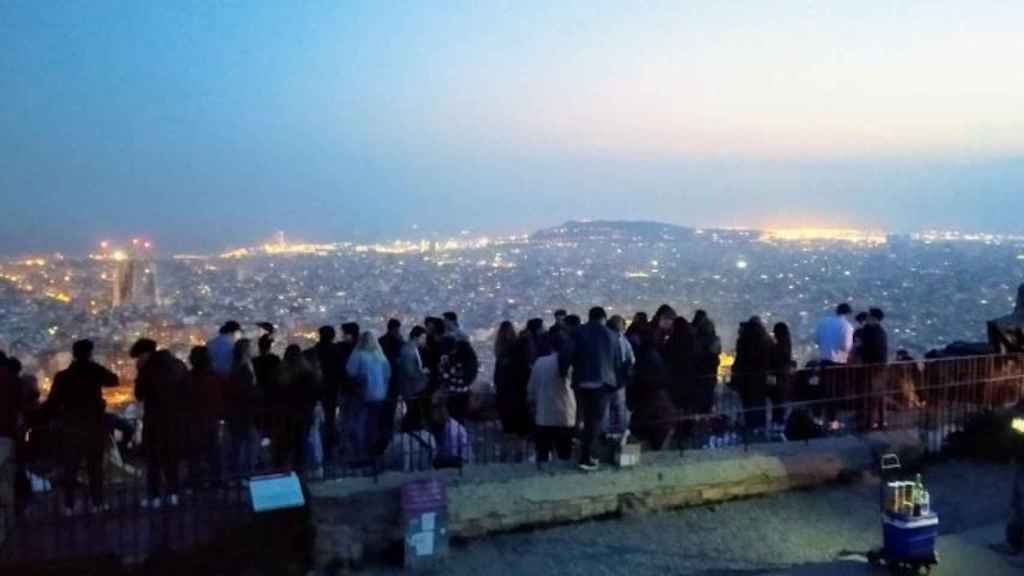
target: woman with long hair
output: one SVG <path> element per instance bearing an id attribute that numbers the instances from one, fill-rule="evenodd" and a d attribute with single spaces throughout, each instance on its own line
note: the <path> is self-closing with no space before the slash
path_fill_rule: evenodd
<path id="1" fill-rule="evenodd" d="M 512 419 L 514 414 L 513 397 L 513 353 L 515 348 L 517 335 L 512 321 L 502 321 L 497 331 L 494 344 L 494 352 L 495 364 L 493 380 L 495 388 L 497 408 L 503 429 L 509 431 L 513 425 Z"/>
<path id="2" fill-rule="evenodd" d="M 259 446 L 259 440 L 255 427 L 255 420 L 259 402 L 259 394 L 252 362 L 251 342 L 247 339 L 240 339 L 234 344 L 232 358 L 232 367 L 229 378 L 228 393 L 226 399 L 226 419 L 231 438 L 231 461 L 232 471 L 237 476 L 242 477 L 250 475 L 255 469 Z"/>
<path id="3" fill-rule="evenodd" d="M 694 358 L 694 396 L 693 411 L 698 414 L 710 414 L 714 406 L 715 400 L 715 391 L 718 380 L 718 371 L 720 366 L 721 340 L 717 335 L 715 326 L 711 319 L 705 315 L 702 319 L 698 317 L 694 325 L 695 335 Z"/>
<path id="4" fill-rule="evenodd" d="M 350 428 L 351 437 L 356 459 L 365 460 L 376 456 L 378 452 L 379 431 L 382 427 L 381 419 L 384 417 L 390 376 L 390 364 L 383 352 L 373 331 L 365 331 L 360 336 L 358 343 L 347 364 L 346 371 L 353 385 L 356 393 L 352 424 Z"/>
<path id="5" fill-rule="evenodd" d="M 772 424 L 776 432 L 781 434 L 784 430 L 786 414 L 784 406 L 789 397 L 790 381 L 794 366 L 790 329 L 786 323 L 781 322 L 774 324 L 773 331 L 774 340 L 771 348 L 770 369 L 768 396 L 772 403 Z"/>
<path id="6" fill-rule="evenodd" d="M 736 347 L 736 359 L 732 369 L 733 384 L 740 394 L 744 410 L 744 421 L 747 433 L 764 429 L 765 423 L 768 376 L 770 367 L 772 342 L 767 330 L 759 317 L 755 316 L 748 321 L 741 324 Z"/>

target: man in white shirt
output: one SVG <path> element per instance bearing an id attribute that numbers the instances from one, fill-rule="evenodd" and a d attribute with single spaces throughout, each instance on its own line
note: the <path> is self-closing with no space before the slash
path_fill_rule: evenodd
<path id="1" fill-rule="evenodd" d="M 836 309 L 835 315 L 824 318 L 816 325 L 815 340 L 819 350 L 820 359 L 823 365 L 834 364 L 847 364 L 853 345 L 854 329 L 849 319 L 852 313 L 850 305 L 842 302 Z"/>

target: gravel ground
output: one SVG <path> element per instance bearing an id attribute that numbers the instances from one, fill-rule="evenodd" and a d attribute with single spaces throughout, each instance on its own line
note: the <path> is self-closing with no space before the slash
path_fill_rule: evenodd
<path id="1" fill-rule="evenodd" d="M 730 576 L 769 574 L 869 574 L 886 572 L 873 569 L 858 555 L 881 545 L 881 530 L 878 509 L 878 478 L 866 477 L 851 484 L 642 517 L 580 524 L 527 533 L 503 535 L 454 547 L 449 559 L 434 569 L 432 573 L 473 576 L 513 574 L 542 575 L 658 575 L 681 574 Z M 993 576 L 1024 573 L 1024 564 L 993 553 L 986 545 L 999 541 L 1007 510 L 1012 467 L 969 463 L 947 462 L 934 464 L 924 471 L 925 483 L 931 491 L 933 506 L 941 517 L 940 565 L 933 575 L 973 573 Z M 391 570 L 377 570 L 373 573 L 395 573 Z"/>

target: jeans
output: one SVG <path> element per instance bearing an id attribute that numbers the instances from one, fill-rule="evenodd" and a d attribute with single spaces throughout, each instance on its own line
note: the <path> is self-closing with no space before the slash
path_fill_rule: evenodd
<path id="1" fill-rule="evenodd" d="M 592 458 L 592 452 L 593 444 L 601 431 L 604 418 L 608 408 L 610 398 L 611 388 L 605 385 L 599 388 L 578 388 L 578 397 L 582 414 L 583 432 L 582 430 L 580 463 L 588 463 Z"/>
<path id="2" fill-rule="evenodd" d="M 604 418 L 602 427 L 605 433 L 621 435 L 629 429 L 631 416 L 630 412 L 626 405 L 626 389 L 623 387 L 610 392 L 609 405 Z"/>

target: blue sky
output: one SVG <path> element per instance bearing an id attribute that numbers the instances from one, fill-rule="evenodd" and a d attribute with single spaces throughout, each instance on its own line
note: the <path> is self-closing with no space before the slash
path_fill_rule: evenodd
<path id="1" fill-rule="evenodd" d="M 261 239 L 280 229 L 308 239 L 418 235 L 422 231 L 527 231 L 571 218 L 642 218 L 696 225 L 854 225 L 906 230 L 935 226 L 1022 232 L 1024 223 L 1024 75 L 1018 73 L 1024 2 L 870 2 L 527 2 L 145 2 L 0 0 L 0 195 L 6 205 L 0 251 L 77 249 L 103 239 L 144 235 L 171 251 L 215 248 Z"/>

